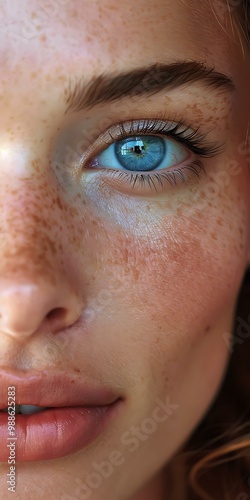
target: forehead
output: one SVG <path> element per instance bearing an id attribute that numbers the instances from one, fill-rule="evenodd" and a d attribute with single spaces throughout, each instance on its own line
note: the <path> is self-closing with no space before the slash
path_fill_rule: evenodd
<path id="1" fill-rule="evenodd" d="M 107 0 L 56 0 L 52 3 L 39 0 L 14 0 L 11 4 L 6 0 L 1 2 L 0 21 L 2 28 L 0 32 L 1 59 L 7 67 L 14 69 L 18 60 L 24 64 L 25 70 L 46 68 L 46 72 L 56 73 L 60 65 L 68 71 L 79 68 L 79 72 L 85 72 L 90 76 L 98 74 L 107 68 L 122 69 L 155 62 L 172 62 L 181 59 L 209 60 L 210 65 L 220 66 L 221 70 L 227 71 L 230 58 L 230 38 L 226 32 L 223 23 L 227 14 L 223 0 L 191 0 L 187 1 L 183 0 L 128 0 L 122 2 Z"/>

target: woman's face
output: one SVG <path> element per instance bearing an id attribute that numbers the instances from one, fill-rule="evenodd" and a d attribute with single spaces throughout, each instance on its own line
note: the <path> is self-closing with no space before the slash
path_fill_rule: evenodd
<path id="1" fill-rule="evenodd" d="M 30 382 L 32 377 L 40 374 L 52 381 L 54 374 L 68 376 L 68 381 L 111 393 L 114 400 L 120 399 L 101 430 L 87 446 L 55 452 L 53 440 L 45 459 L 29 447 L 26 456 L 22 445 L 17 466 L 16 499 L 27 498 L 141 500 L 162 498 L 160 470 L 184 443 L 204 416 L 219 388 L 230 354 L 228 339 L 238 292 L 249 258 L 250 241 L 249 154 L 244 146 L 248 130 L 249 74 L 240 43 L 236 41 L 224 2 L 168 0 L 118 2 L 109 0 L 14 1 L 10 3 L 1 1 L 0 16 L 1 77 L 0 162 L 1 237 L 0 241 L 1 309 L 0 325 L 1 337 L 0 363 L 2 386 L 13 385 L 11 374 Z M 0 487 L 6 498 L 12 498 L 6 478 L 10 466 L 2 458 Z M 209 75 L 191 61 L 205 64 L 228 78 Z M 63 395 L 64 380 L 53 389 Z M 7 392 L 4 388 L 1 407 L 7 406 Z M 81 99 L 79 80 L 86 89 Z"/>

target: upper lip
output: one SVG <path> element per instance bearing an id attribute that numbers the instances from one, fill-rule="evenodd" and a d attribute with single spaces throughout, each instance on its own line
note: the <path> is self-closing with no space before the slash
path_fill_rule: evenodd
<path id="1" fill-rule="evenodd" d="M 0 385 L 1 389 L 0 398 L 0 410 L 14 404 L 32 405 L 48 407 L 83 406 L 105 406 L 113 403 L 121 397 L 109 388 L 99 385 L 89 384 L 81 378 L 76 376 L 67 374 L 46 372 L 35 374 L 27 374 L 24 376 L 9 374 L 5 371 L 0 370 Z M 15 394 L 13 398 L 13 390 Z M 12 393 L 12 397 L 8 395 Z"/>

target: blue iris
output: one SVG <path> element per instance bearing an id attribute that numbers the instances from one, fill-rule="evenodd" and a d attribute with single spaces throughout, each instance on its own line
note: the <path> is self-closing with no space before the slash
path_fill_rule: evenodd
<path id="1" fill-rule="evenodd" d="M 122 166 L 128 170 L 139 171 L 148 171 L 153 170 L 159 166 L 164 158 L 166 153 L 166 146 L 164 141 L 161 137 L 147 136 L 142 136 L 133 138 L 130 137 L 117 141 L 114 148 L 116 157 Z"/>
<path id="2" fill-rule="evenodd" d="M 184 146 L 172 139 L 151 135 L 142 135 L 138 136 L 131 136 L 115 141 L 98 155 L 95 159 L 95 165 L 104 168 L 111 168 L 136 172 L 144 172 L 171 167 L 175 166 L 186 160 L 189 155 L 188 151 Z"/>

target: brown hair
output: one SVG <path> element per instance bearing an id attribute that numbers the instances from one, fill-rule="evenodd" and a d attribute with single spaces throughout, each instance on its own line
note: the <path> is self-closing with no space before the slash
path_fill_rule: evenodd
<path id="1" fill-rule="evenodd" d="M 243 36 L 248 45 L 250 45 L 250 1 L 248 0 L 238 0 L 238 8 L 236 7 L 235 11 L 236 17 L 238 21 L 238 25 Z"/>
<path id="2" fill-rule="evenodd" d="M 173 500 L 250 500 L 250 313 L 250 270 L 246 271 L 238 299 L 233 336 L 228 345 L 231 352 L 231 356 L 228 369 L 216 398 L 202 422 L 195 430 L 181 451 L 174 457 L 169 466 L 169 477 L 172 490 L 176 492 Z M 242 45 L 250 47 L 250 0 L 227 0 L 228 8 L 239 33 Z"/>

